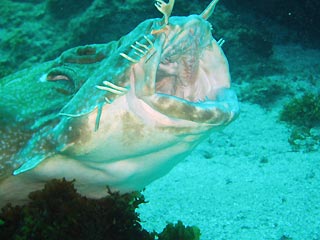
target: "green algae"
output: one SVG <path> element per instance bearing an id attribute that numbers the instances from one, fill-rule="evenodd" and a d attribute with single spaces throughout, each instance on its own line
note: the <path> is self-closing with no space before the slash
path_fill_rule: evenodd
<path id="1" fill-rule="evenodd" d="M 306 93 L 302 97 L 298 98 L 294 98 L 284 106 L 280 114 L 280 120 L 288 123 L 293 126 L 291 133 L 288 140 L 292 147 L 293 151 L 300 151 L 307 152 L 316 151 L 320 149 L 320 131 L 319 127 L 320 123 L 320 94 Z"/>
<path id="2" fill-rule="evenodd" d="M 13 239 L 20 240 L 24 239 L 69 240 L 77 239 L 82 240 L 101 240 L 105 239 L 112 240 L 125 240 L 129 239 L 136 240 L 181 240 L 198 240 L 200 235 L 200 230 L 196 227 L 185 227 L 180 220 L 176 225 L 170 224 L 160 233 L 152 232 L 150 233 L 141 227 L 139 215 L 134 211 L 138 206 L 146 203 L 144 197 L 140 192 L 136 192 L 121 194 L 117 192 L 113 192 L 107 188 L 108 196 L 100 199 L 90 199 L 80 195 L 74 187 L 74 181 L 58 180 L 47 182 L 43 190 L 32 192 L 29 196 L 30 202 L 22 206 L 13 206 L 9 204 L 2 208 L 0 215 L 0 239 Z"/>
<path id="3" fill-rule="evenodd" d="M 311 128 L 320 124 L 320 94 L 305 93 L 302 97 L 298 98 L 294 98 L 286 104 L 281 112 L 280 116 L 280 120 L 284 121 L 297 126 L 304 126 L 308 128 Z"/>
<path id="4" fill-rule="evenodd" d="M 198 228 L 194 226 L 190 227 L 191 226 L 185 227 L 181 221 L 178 221 L 175 225 L 171 223 L 166 226 L 162 233 L 158 234 L 158 240 L 199 240 L 201 235 L 200 232 L 199 228 Z"/>

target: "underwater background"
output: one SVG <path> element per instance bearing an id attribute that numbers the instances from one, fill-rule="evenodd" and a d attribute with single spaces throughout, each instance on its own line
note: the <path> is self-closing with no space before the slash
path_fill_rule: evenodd
<path id="1" fill-rule="evenodd" d="M 288 240 L 320 239 L 320 48 L 320 2 L 316 0 L 290 0 L 251 1 L 221 0 L 209 21 L 213 24 L 213 34 L 216 39 L 224 38 L 227 42 L 222 46 L 229 61 L 233 87 L 237 92 L 241 105 L 240 117 L 224 130 L 214 134 L 200 145 L 188 158 L 177 166 L 167 175 L 148 186 L 143 193 L 148 203 L 140 205 L 138 210 L 144 229 L 160 232 L 168 222 L 176 222 L 180 220 L 185 224 L 199 226 L 202 240 L 238 239 L 249 240 L 261 239 Z M 129 32 L 139 23 L 149 18 L 161 17 L 154 7 L 152 0 L 78 0 L 2 0 L 0 10 L 0 78 L 35 64 L 56 58 L 65 50 L 76 46 L 95 43 L 105 43 L 119 38 Z M 185 16 L 191 14 L 201 13 L 210 1 L 191 0 L 187 1 L 177 0 L 172 15 Z"/>

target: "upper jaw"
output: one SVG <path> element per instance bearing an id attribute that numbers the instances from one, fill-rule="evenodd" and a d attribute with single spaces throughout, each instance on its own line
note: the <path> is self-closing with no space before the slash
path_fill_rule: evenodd
<path id="1" fill-rule="evenodd" d="M 190 53 L 188 53 L 178 57 L 165 57 L 159 64 L 156 76 L 156 92 L 166 94 L 180 98 L 190 102 L 202 102 L 210 100 L 214 100 L 217 90 L 221 88 L 229 87 L 230 82 L 230 78 L 227 65 L 224 72 L 219 71 L 215 72 L 215 67 L 210 65 L 210 57 L 224 57 L 222 56 L 215 56 L 210 50 L 210 46 L 207 46 L 202 49 L 197 49 Z M 224 64 L 222 60 L 220 64 Z M 220 78 L 220 81 L 216 80 Z M 220 86 L 219 86 L 218 82 L 220 82 Z"/>
<path id="2" fill-rule="evenodd" d="M 164 32 L 165 38 L 161 52 L 156 73 L 155 82 L 155 92 L 166 94 L 192 102 L 200 102 L 208 100 L 214 100 L 218 89 L 230 86 L 230 79 L 227 62 L 221 49 L 217 48 L 217 43 L 213 38 L 211 32 L 211 24 L 197 16 L 189 16 L 188 22 L 183 24 L 171 17 L 172 24 L 167 26 L 167 31 Z M 225 68 L 225 71 L 215 71 L 216 66 Z M 215 64 L 217 58 L 221 64 Z M 210 64 L 214 61 L 214 65 Z"/>

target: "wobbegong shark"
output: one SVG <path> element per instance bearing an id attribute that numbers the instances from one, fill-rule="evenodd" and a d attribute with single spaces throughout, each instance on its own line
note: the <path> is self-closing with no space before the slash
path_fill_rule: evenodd
<path id="1" fill-rule="evenodd" d="M 0 124 L 1 143 L 0 150 L 0 205 L 11 203 L 19 204 L 27 201 L 29 193 L 42 188 L 47 180 L 58 178 L 75 179 L 75 185 L 79 193 L 92 198 L 99 198 L 107 195 L 106 187 L 122 192 L 140 190 L 153 181 L 163 176 L 188 155 L 202 141 L 216 131 L 225 127 L 237 117 L 239 110 L 237 98 L 230 86 L 230 76 L 228 63 L 222 49 L 223 40 L 216 41 L 212 35 L 212 25 L 207 21 L 213 12 L 218 0 L 213 0 L 201 14 L 182 17 L 171 16 L 174 0 L 164 1 L 156 0 L 155 7 L 163 14 L 162 18 L 148 19 L 141 23 L 132 31 L 118 40 L 103 44 L 94 44 L 72 48 L 62 53 L 58 58 L 15 73 L 0 80 Z"/>

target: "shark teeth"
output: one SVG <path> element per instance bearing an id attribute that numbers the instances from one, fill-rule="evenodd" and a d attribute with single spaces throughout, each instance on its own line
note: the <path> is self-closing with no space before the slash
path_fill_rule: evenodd
<path id="1" fill-rule="evenodd" d="M 142 58 L 150 53 L 153 48 L 154 50 L 154 45 L 153 43 L 148 36 L 144 35 L 143 37 L 146 42 L 148 45 L 142 43 L 138 41 L 137 41 L 133 44 L 130 46 L 134 51 L 133 53 L 137 58 L 131 56 L 130 57 L 128 52 L 128 54 L 124 53 L 120 53 L 120 57 L 121 56 L 130 61 L 134 63 L 138 63 L 140 60 Z M 151 52 L 150 56 L 147 57 L 146 61 L 153 55 Z"/>
<path id="2" fill-rule="evenodd" d="M 117 95 L 123 95 L 127 93 L 128 91 L 128 89 L 124 87 L 118 86 L 108 81 L 103 81 L 103 86 L 97 85 L 96 88 L 101 90 L 113 93 Z M 105 101 L 110 104 L 113 102 L 107 97 L 105 97 Z"/>

